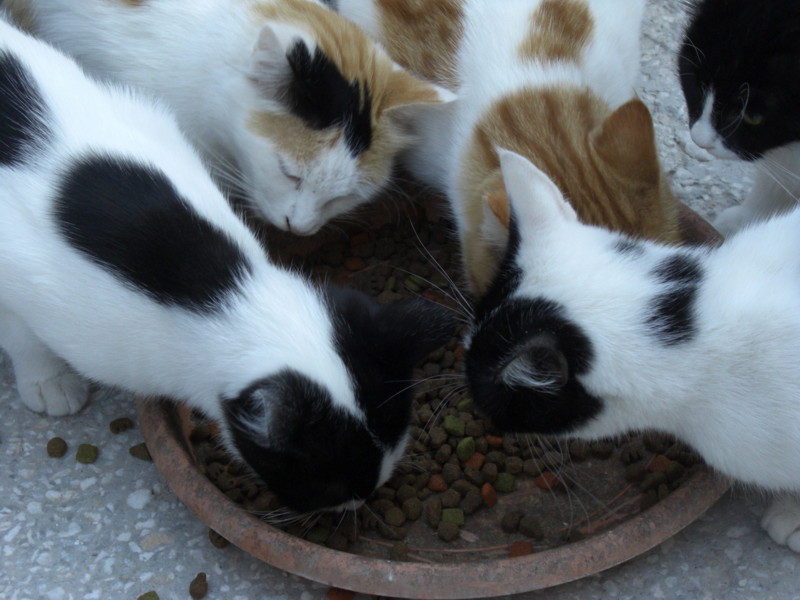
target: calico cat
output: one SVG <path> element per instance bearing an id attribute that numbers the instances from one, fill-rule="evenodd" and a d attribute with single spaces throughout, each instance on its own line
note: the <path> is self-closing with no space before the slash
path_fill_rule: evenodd
<path id="1" fill-rule="evenodd" d="M 248 465 L 290 507 L 300 512 L 351 505 L 365 498 L 388 477 L 404 450 L 410 419 L 409 381 L 414 364 L 450 337 L 454 326 L 447 310 L 422 300 L 381 306 L 354 290 L 315 287 L 297 274 L 269 263 L 265 250 L 231 208 L 168 113 L 122 88 L 94 84 L 71 59 L 0 21 L 0 343 L 12 358 L 21 400 L 31 409 L 57 416 L 77 412 L 88 400 L 87 378 L 145 395 L 173 397 L 219 421 L 225 448 Z"/>
<path id="2" fill-rule="evenodd" d="M 678 59 L 680 80 L 688 110 L 692 140 L 718 158 L 752 161 L 756 166 L 754 187 L 742 204 L 725 210 L 715 220 L 714 225 L 723 234 L 734 232 L 746 224 L 794 208 L 800 193 L 800 37 L 800 3 L 795 0 L 768 0 L 761 2 L 742 0 L 703 0 L 691 4 L 689 21 Z"/>
<path id="3" fill-rule="evenodd" d="M 250 199 L 256 214 L 279 228 L 301 235 L 311 235 L 333 218 L 346 214 L 374 197 L 388 182 L 396 154 L 411 143 L 413 122 L 453 96 L 449 92 L 414 77 L 398 67 L 365 33 L 315 0 L 82 0 L 5 0 L 6 9 L 18 25 L 75 57 L 93 76 L 137 87 L 162 99 L 175 114 L 184 132 L 221 176 Z"/>
<path id="4" fill-rule="evenodd" d="M 501 6 L 494 0 L 422 0 L 415 2 L 393 2 L 389 0 L 336 0 L 330 3 L 339 13 L 355 21 L 383 43 L 396 62 L 455 91 L 458 98 L 438 112 L 429 112 L 418 123 L 421 141 L 404 153 L 403 159 L 414 175 L 445 192 L 449 196 L 459 233 L 468 283 L 478 296 L 487 289 L 507 241 L 507 207 L 495 146 L 511 149 L 529 158 L 553 179 L 585 221 L 612 227 L 630 234 L 672 242 L 678 240 L 677 205 L 659 165 L 651 114 L 633 92 L 640 59 L 639 36 L 645 0 L 505 0 Z"/>
<path id="5" fill-rule="evenodd" d="M 690 443 L 716 470 L 742 481 L 774 490 L 800 492 L 800 288 L 800 210 L 739 233 L 717 248 L 675 248 L 581 224 L 562 194 L 546 175 L 518 154 L 501 151 L 501 163 L 512 209 L 509 245 L 498 275 L 476 309 L 475 322 L 467 336 L 466 374 L 475 401 L 500 429 L 596 439 L 636 430 L 659 429 Z M 800 552 L 800 499 L 786 496 L 772 505 L 763 523 L 776 540 Z"/>

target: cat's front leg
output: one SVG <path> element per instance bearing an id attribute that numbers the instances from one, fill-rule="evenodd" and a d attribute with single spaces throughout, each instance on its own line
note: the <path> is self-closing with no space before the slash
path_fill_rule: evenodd
<path id="1" fill-rule="evenodd" d="M 54 416 L 72 414 L 80 410 L 88 402 L 89 392 L 89 383 L 81 377 L 61 358 L 52 352 L 17 315 L 4 307 L 0 307 L 0 344 L 7 352 L 13 362 L 18 392 L 24 404 L 31 410 Z"/>
<path id="2" fill-rule="evenodd" d="M 787 494 L 775 497 L 762 518 L 761 525 L 775 542 L 788 546 L 791 550 L 800 553 L 800 496 Z"/>

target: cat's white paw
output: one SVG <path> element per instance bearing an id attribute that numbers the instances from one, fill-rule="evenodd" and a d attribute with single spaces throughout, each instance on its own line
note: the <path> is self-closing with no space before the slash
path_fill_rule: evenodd
<path id="1" fill-rule="evenodd" d="M 25 379 L 17 381 L 17 388 L 23 403 L 31 410 L 45 413 L 51 416 L 63 416 L 78 412 L 87 402 L 89 398 L 89 383 L 66 365 L 61 371 L 47 379 Z"/>
<path id="2" fill-rule="evenodd" d="M 787 546 L 795 552 L 800 553 L 800 497 L 788 495 L 775 497 L 762 518 L 761 525 L 775 542 Z"/>

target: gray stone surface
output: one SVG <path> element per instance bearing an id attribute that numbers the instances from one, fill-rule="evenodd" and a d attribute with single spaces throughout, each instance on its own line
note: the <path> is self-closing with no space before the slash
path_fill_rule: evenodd
<path id="1" fill-rule="evenodd" d="M 135 416 L 130 397 L 100 389 L 81 413 L 67 418 L 48 418 L 28 412 L 17 397 L 9 361 L 0 355 L 0 600 L 35 600 L 134 599 L 147 590 L 156 590 L 162 599 L 188 599 L 188 584 L 199 570 L 208 573 L 209 598 L 232 600 L 324 599 L 327 587 L 274 569 L 231 547 L 221 550 L 209 545 L 206 527 L 182 506 L 151 465 L 129 456 L 128 448 L 142 441 L 138 428 L 113 436 L 107 424 L 118 416 Z M 628 599 L 655 599 L 800 600 L 800 557 L 772 543 L 757 524 L 767 501 L 758 493 L 740 489 L 729 493 L 696 522 L 652 551 L 606 572 L 548 590 L 518 595 L 517 600 Z M 692 145 L 688 136 L 685 112 L 674 70 L 674 58 L 683 17 L 680 0 L 652 0 L 645 29 L 641 95 L 653 111 L 665 166 L 680 198 L 708 217 L 742 197 L 749 184 L 749 168 L 743 165 L 712 160 Z M 83 466 L 73 459 L 78 444 L 88 442 L 101 447 L 97 463 Z M 49 458 L 44 450 L 48 439 L 56 435 L 66 439 L 71 449 L 62 459 Z"/>

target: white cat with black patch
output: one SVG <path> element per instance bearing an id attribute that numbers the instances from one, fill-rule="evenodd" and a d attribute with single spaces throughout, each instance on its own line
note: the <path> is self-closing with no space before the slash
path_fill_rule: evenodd
<path id="1" fill-rule="evenodd" d="M 77 412 L 88 400 L 87 378 L 150 396 L 164 396 L 182 400 L 220 423 L 225 448 L 243 461 L 291 507 L 300 512 L 351 505 L 366 498 L 387 478 L 404 451 L 410 419 L 409 381 L 413 365 L 450 336 L 453 324 L 445 309 L 421 300 L 381 307 L 354 290 L 315 287 L 298 275 L 270 263 L 263 248 L 229 206 L 168 113 L 122 89 L 94 84 L 71 59 L 0 21 L 0 345 L 11 355 L 21 400 L 31 409 L 57 416 Z"/>
<path id="2" fill-rule="evenodd" d="M 689 3 L 690 19 L 679 55 L 678 65 L 681 83 L 688 108 L 692 140 L 718 158 L 752 161 L 755 167 L 755 185 L 743 202 L 720 213 L 713 224 L 725 236 L 748 224 L 795 207 L 800 196 L 800 34 L 800 2 L 784 0 L 702 0 Z"/>
<path id="3" fill-rule="evenodd" d="M 301 235 L 311 235 L 332 219 L 346 214 L 374 198 L 389 183 L 395 156 L 413 142 L 412 125 L 425 113 L 455 96 L 402 70 L 364 32 L 315 0 L 144 0 L 5 0 L 6 10 L 20 27 L 70 54 L 94 77 L 133 86 L 162 100 L 174 113 L 180 127 L 224 181 L 248 198 L 257 215 L 279 228 Z"/>
<path id="4" fill-rule="evenodd" d="M 774 539 L 800 553 L 800 499 L 800 440 L 800 209 L 732 235 L 720 248 L 675 248 L 581 224 L 555 185 L 536 167 L 519 155 L 501 150 L 501 165 L 512 209 L 509 246 L 497 278 L 476 308 L 475 322 L 467 337 L 466 372 L 474 399 L 497 427 L 510 432 L 531 432 L 596 439 L 637 430 L 658 429 L 690 443 L 715 469 L 742 482 L 791 493 L 774 500 L 762 523 Z"/>

